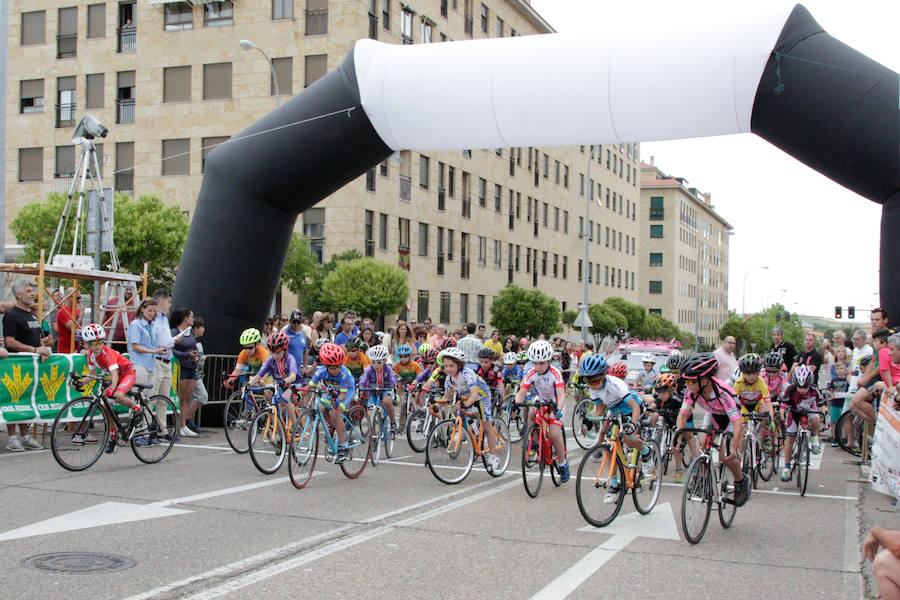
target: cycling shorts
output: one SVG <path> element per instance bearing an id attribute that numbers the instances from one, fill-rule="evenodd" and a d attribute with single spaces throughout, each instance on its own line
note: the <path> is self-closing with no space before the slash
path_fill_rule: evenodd
<path id="1" fill-rule="evenodd" d="M 388 390 L 377 392 L 368 392 L 368 397 L 367 406 L 371 407 L 382 404 L 385 397 L 389 398 L 393 398 L 393 404 L 397 405 L 397 401 L 392 391 Z"/>
<path id="2" fill-rule="evenodd" d="M 799 424 L 802 417 L 801 413 L 794 410 L 788 410 L 787 412 L 785 426 L 787 435 L 794 436 L 797 434 Z M 801 402 L 799 407 L 808 410 L 814 410 L 818 407 L 813 398 L 813 402 Z M 809 419 L 817 418 L 817 415 L 808 415 Z"/>
<path id="3" fill-rule="evenodd" d="M 727 414 L 715 414 L 710 412 L 706 412 L 703 419 L 702 428 L 707 429 L 713 429 L 719 432 L 724 431 L 729 431 L 733 432 L 733 427 L 729 417 Z"/>
<path id="4" fill-rule="evenodd" d="M 121 371 L 117 387 L 116 386 L 115 393 L 120 393 L 127 394 L 135 384 L 136 380 L 136 371 L 133 369 Z"/>
<path id="5" fill-rule="evenodd" d="M 483 421 L 490 421 L 492 417 L 492 407 L 490 401 L 485 402 L 486 398 L 479 397 L 475 403 L 467 407 L 464 407 L 463 410 L 471 412 L 477 410 L 479 418 Z"/>
<path id="6" fill-rule="evenodd" d="M 749 414 L 758 412 L 763 406 L 763 402 L 761 399 L 754 402 L 746 403 L 741 403 L 741 413 L 745 422 Z"/>
<path id="7" fill-rule="evenodd" d="M 630 405 L 627 401 L 624 400 L 611 407 L 608 407 L 609 414 L 612 416 L 619 414 L 626 416 L 630 416 L 632 413 L 632 409 Z M 642 407 L 641 402 L 638 402 L 639 411 Z"/>

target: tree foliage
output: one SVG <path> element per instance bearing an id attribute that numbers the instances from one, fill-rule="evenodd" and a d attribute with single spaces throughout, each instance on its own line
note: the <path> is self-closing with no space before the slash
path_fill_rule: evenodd
<path id="1" fill-rule="evenodd" d="M 373 258 L 358 258 L 351 260 L 342 260 L 323 280 L 323 301 L 328 310 L 344 310 L 352 308 L 362 315 L 380 316 L 400 312 L 409 294 L 408 274 L 397 266 L 381 262 Z"/>
<path id="2" fill-rule="evenodd" d="M 719 331 L 719 335 L 724 339 L 728 334 L 734 336 L 738 342 L 738 353 L 755 352 L 761 354 L 765 353 L 771 344 L 771 329 L 776 326 L 781 326 L 784 331 L 784 339 L 798 348 L 802 346 L 804 330 L 798 315 L 788 313 L 783 305 L 775 304 L 766 311 L 755 313 L 747 319 L 743 319 L 735 313 L 731 312 L 727 321 Z"/>
<path id="3" fill-rule="evenodd" d="M 494 300 L 491 308 L 491 318 L 490 325 L 507 335 L 535 337 L 542 333 L 548 335 L 559 331 L 561 314 L 559 304 L 555 299 L 537 290 L 525 290 L 518 286 L 510 284 L 501 291 Z"/>
<path id="4" fill-rule="evenodd" d="M 333 256 L 330 260 L 322 265 L 318 265 L 308 279 L 300 299 L 303 310 L 309 312 L 316 310 L 329 311 L 335 311 L 346 307 L 344 306 L 331 306 L 325 298 L 324 287 L 324 279 L 342 262 L 363 258 L 362 253 L 354 249 Z"/>
<path id="5" fill-rule="evenodd" d="M 281 285 L 285 286 L 293 293 L 302 297 L 306 295 L 311 284 L 320 269 L 316 256 L 309 248 L 309 238 L 293 232 L 281 277 Z"/>
<path id="6" fill-rule="evenodd" d="M 574 322 L 578 315 L 578 311 L 570 309 L 562 312 L 561 317 L 561 321 L 564 326 L 571 328 Z"/>

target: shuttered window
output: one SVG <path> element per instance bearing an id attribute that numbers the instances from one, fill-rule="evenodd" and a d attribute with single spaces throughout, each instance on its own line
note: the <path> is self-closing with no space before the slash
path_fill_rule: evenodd
<path id="1" fill-rule="evenodd" d="M 77 35 L 77 7 L 67 7 L 65 8 L 60 8 L 58 12 L 58 35 Z"/>
<path id="2" fill-rule="evenodd" d="M 19 151 L 19 182 L 42 181 L 43 157 L 43 148 L 21 148 Z"/>
<path id="3" fill-rule="evenodd" d="M 105 102 L 105 96 L 104 92 L 105 82 L 105 76 L 102 72 L 98 74 L 88 74 L 86 77 L 86 109 L 93 109 L 104 108 Z"/>
<path id="4" fill-rule="evenodd" d="M 326 74 L 327 66 L 327 55 L 323 54 L 321 55 L 309 55 L 305 56 L 305 87 L 308 87 L 317 80 Z"/>
<path id="5" fill-rule="evenodd" d="M 279 95 L 288 96 L 292 94 L 292 76 L 293 62 L 291 57 L 277 58 L 272 60 L 274 70 L 277 78 Z M 271 82 L 271 89 L 270 94 L 276 95 L 276 88 L 274 78 Z"/>
<path id="6" fill-rule="evenodd" d="M 177 175 L 189 175 L 190 153 L 190 140 L 186 138 L 184 139 L 171 139 L 162 141 L 162 176 Z"/>
<path id="7" fill-rule="evenodd" d="M 21 16 L 21 45 L 45 44 L 45 25 L 46 15 L 45 11 L 35 11 L 33 12 L 24 12 Z"/>
<path id="8" fill-rule="evenodd" d="M 33 80 L 25 80 L 20 82 L 20 113 L 42 112 L 44 107 L 44 79 L 35 79 Z"/>
<path id="9" fill-rule="evenodd" d="M 201 152 L 201 174 L 204 170 L 206 160 L 209 153 L 218 145 L 229 140 L 230 136 L 224 136 L 220 137 L 206 137 L 201 140 L 202 147 Z"/>
<path id="10" fill-rule="evenodd" d="M 164 90 L 163 103 L 182 102 L 190 102 L 191 98 L 191 66 L 182 66 L 180 67 L 170 67 L 164 68 Z"/>
<path id="11" fill-rule="evenodd" d="M 232 64 L 230 63 L 217 63 L 204 65 L 203 100 L 214 100 L 231 99 L 232 95 Z"/>
<path id="12" fill-rule="evenodd" d="M 87 38 L 105 38 L 106 4 L 94 4 L 88 6 L 88 19 Z"/>
<path id="13" fill-rule="evenodd" d="M 54 177 L 70 177 L 74 175 L 75 165 L 75 145 L 68 145 L 66 146 L 56 146 L 56 157 Z"/>

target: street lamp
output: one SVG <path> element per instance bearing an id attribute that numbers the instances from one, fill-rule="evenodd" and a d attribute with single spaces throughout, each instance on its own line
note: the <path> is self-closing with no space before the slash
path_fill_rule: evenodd
<path id="1" fill-rule="evenodd" d="M 742 310 L 742 317 L 746 315 L 746 294 L 747 290 L 746 283 L 748 275 L 753 271 L 759 269 L 767 270 L 770 268 L 767 266 L 757 266 L 755 267 L 751 267 L 745 274 L 742 287 L 743 291 Z"/>
<path id="2" fill-rule="evenodd" d="M 585 190 L 586 206 L 585 210 L 584 223 L 585 256 L 582 271 L 584 286 L 584 293 L 583 304 L 580 308 L 579 318 L 581 325 L 581 331 L 583 342 L 590 342 L 589 333 L 589 329 L 592 324 L 588 315 L 589 299 L 588 270 L 591 232 L 586 229 L 591 226 L 589 221 L 591 199 L 593 195 L 593 186 L 590 179 L 591 167 L 595 153 L 595 147 L 592 143 L 587 161 L 586 172 L 586 185 L 590 188 Z"/>
<path id="3" fill-rule="evenodd" d="M 260 52 L 266 60 L 269 65 L 275 89 L 276 101 L 276 108 L 280 107 L 280 93 L 278 79 L 271 60 L 262 49 L 257 46 L 253 41 L 247 40 L 240 40 L 239 43 L 240 47 L 245 50 L 249 50 L 254 49 Z"/>
<path id="4" fill-rule="evenodd" d="M 769 331 L 769 325 L 768 327 L 769 319 L 769 300 L 771 296 L 777 293 L 786 293 L 789 291 L 786 289 L 781 289 L 770 292 L 766 298 L 766 303 L 764 309 L 766 317 L 765 332 L 765 338 L 768 339 Z"/>

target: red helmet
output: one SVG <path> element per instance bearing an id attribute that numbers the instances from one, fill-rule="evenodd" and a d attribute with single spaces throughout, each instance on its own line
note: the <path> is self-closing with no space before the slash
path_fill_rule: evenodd
<path id="1" fill-rule="evenodd" d="M 423 354 L 422 357 L 423 362 L 431 362 L 436 360 L 438 353 L 438 351 L 434 349 L 430 349 Z"/>
<path id="2" fill-rule="evenodd" d="M 627 370 L 627 365 L 624 361 L 620 361 L 613 364 L 608 371 L 609 375 L 622 379 L 626 377 L 628 369 Z"/>
<path id="3" fill-rule="evenodd" d="M 329 342 L 323 345 L 319 351 L 319 359 L 322 364 L 328 366 L 335 366 L 343 364 L 345 357 L 345 352 L 342 347 L 334 343 Z"/>
<path id="4" fill-rule="evenodd" d="M 442 347 L 444 349 L 455 347 L 457 346 L 457 341 L 456 339 L 452 337 L 448 337 L 444 343 Z"/>
<path id="5" fill-rule="evenodd" d="M 277 331 L 270 336 L 268 340 L 268 346 L 270 351 L 274 352 L 285 351 L 288 349 L 290 342 L 288 335 L 283 331 Z"/>

